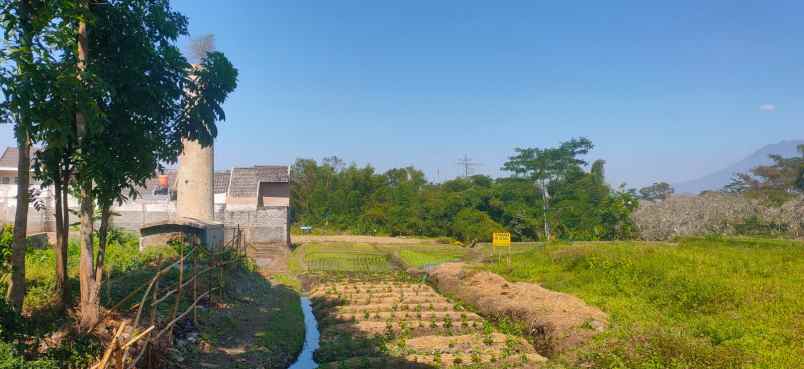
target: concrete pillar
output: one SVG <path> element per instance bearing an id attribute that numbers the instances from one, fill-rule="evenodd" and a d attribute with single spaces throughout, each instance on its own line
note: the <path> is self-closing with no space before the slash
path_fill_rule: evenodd
<path id="1" fill-rule="evenodd" d="M 179 167 L 177 177 L 177 206 L 176 211 L 178 217 L 194 218 L 205 221 L 214 221 L 214 149 L 212 145 L 203 149 L 197 141 L 183 140 L 184 150 L 179 159 Z"/>

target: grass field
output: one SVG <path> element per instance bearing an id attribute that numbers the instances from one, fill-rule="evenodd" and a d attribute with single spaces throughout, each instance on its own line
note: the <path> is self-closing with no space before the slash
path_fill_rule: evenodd
<path id="1" fill-rule="evenodd" d="M 598 368 L 802 368 L 804 353 L 804 244 L 792 241 L 747 239 L 688 239 L 675 244 L 649 244 L 636 242 L 553 244 L 516 256 L 510 265 L 506 262 L 491 262 L 485 267 L 512 280 L 537 282 L 548 288 L 573 294 L 609 313 L 613 328 L 588 353 L 587 358 Z"/>
<path id="2" fill-rule="evenodd" d="M 497 273 L 513 281 L 537 282 L 548 288 L 573 294 L 609 313 L 612 328 L 583 350 L 578 358 L 553 358 L 550 365 L 575 367 L 566 360 L 580 360 L 595 368 L 633 368 L 638 369 L 669 368 L 804 368 L 804 243 L 784 240 L 703 238 L 682 240 L 676 243 L 617 242 L 542 243 L 513 245 L 509 264 L 506 249 L 492 256 L 489 244 L 471 250 L 447 245 L 306 244 L 297 251 L 312 271 L 337 270 L 348 271 L 387 270 L 393 268 L 396 257 L 405 267 L 418 267 L 460 259 Z"/>

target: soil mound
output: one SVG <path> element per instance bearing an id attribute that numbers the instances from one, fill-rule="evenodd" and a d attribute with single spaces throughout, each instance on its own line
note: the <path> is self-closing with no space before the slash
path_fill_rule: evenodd
<path id="1" fill-rule="evenodd" d="M 576 348 L 589 340 L 608 326 L 608 316 L 598 309 L 588 305 L 578 298 L 570 295 L 549 290 L 533 283 L 511 283 L 495 273 L 467 269 L 465 263 L 445 263 L 427 272 L 440 291 L 454 296 L 476 307 L 482 315 L 492 318 L 509 318 L 525 325 L 528 334 L 533 340 L 540 353 L 550 356 L 566 352 Z"/>

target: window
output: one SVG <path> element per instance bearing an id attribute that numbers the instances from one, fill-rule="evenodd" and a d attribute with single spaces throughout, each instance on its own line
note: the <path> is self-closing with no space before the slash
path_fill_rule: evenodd
<path id="1" fill-rule="evenodd" d="M 2 177 L 2 184 L 9 184 L 10 182 L 10 178 L 8 177 Z"/>

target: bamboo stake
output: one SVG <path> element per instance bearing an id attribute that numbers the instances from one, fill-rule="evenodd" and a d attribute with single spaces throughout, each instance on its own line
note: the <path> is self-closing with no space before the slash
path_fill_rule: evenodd
<path id="1" fill-rule="evenodd" d="M 150 325 L 154 325 L 156 322 L 158 310 L 158 306 L 151 306 L 150 313 Z M 152 301 L 156 301 L 158 298 L 159 284 L 160 280 L 158 277 L 157 279 L 153 289 Z"/>
<path id="2" fill-rule="evenodd" d="M 154 285 L 158 283 L 162 270 L 159 270 L 155 275 L 152 280 L 145 292 L 139 304 L 139 306 L 133 325 L 133 326 L 136 331 L 136 328 L 139 324 L 142 312 L 150 292 Z M 123 361 L 125 361 L 128 356 L 128 349 L 124 349 Z M 162 255 L 159 255 L 157 265 L 161 266 Z"/>
<path id="3" fill-rule="evenodd" d="M 156 328 L 153 325 L 148 328 L 133 338 L 131 339 L 120 348 L 126 349 L 138 341 L 143 337 Z"/>
<path id="4" fill-rule="evenodd" d="M 185 316 L 192 310 L 192 306 L 186 310 L 180 315 L 168 323 L 167 326 L 162 329 L 159 333 L 154 336 L 153 340 L 156 340 L 160 338 L 162 334 L 169 330 L 176 322 L 180 320 Z M 208 291 L 200 296 L 199 296 L 197 300 L 192 303 L 195 305 L 202 299 L 206 296 L 212 293 L 217 288 L 213 288 Z"/>
<path id="5" fill-rule="evenodd" d="M 92 367 L 92 369 L 104 369 L 113 352 L 114 352 L 117 347 L 117 339 L 122 332 L 126 325 L 126 321 L 123 321 L 116 331 L 113 337 L 112 342 L 109 347 L 104 354 L 101 361 L 99 363 Z"/>
<path id="6" fill-rule="evenodd" d="M 180 254 L 182 255 L 179 271 L 179 278 L 178 285 L 175 302 L 172 314 L 171 320 L 174 319 L 178 311 L 182 290 L 182 286 L 184 270 L 183 243 L 180 250 Z M 171 333 L 169 336 L 172 343 L 172 327 L 171 329 Z"/>

